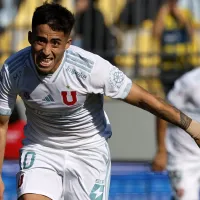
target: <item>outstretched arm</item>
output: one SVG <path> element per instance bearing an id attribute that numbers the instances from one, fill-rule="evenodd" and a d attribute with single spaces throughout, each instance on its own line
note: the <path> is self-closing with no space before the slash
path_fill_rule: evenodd
<path id="1" fill-rule="evenodd" d="M 128 95 L 124 100 L 126 102 L 133 105 L 141 108 L 150 112 L 156 116 L 169 122 L 181 128 L 186 131 L 194 138 L 198 145 L 200 144 L 200 123 L 197 122 L 193 120 L 178 109 L 165 102 L 164 100 L 153 95 L 148 92 L 139 86 L 133 83 L 130 91 Z"/>
<path id="2" fill-rule="evenodd" d="M 176 125 L 180 127 L 185 130 L 187 130 L 192 120 L 192 119 L 187 116 L 179 110 L 176 108 L 167 103 L 162 99 L 151 94 L 139 86 L 133 83 L 130 91 L 128 95 L 125 99 L 124 101 L 128 103 L 141 108 L 150 112 L 158 117 Z"/>

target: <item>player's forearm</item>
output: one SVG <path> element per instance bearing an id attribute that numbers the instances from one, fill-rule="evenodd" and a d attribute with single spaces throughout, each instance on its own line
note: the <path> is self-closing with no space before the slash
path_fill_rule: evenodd
<path id="1" fill-rule="evenodd" d="M 131 90 L 128 95 L 124 101 L 130 104 L 134 105 L 150 112 L 156 116 L 182 128 L 182 129 L 187 130 L 192 120 L 187 116 L 179 110 L 165 102 L 163 99 L 154 96 L 139 86 L 135 84 L 133 84 Z"/>
<path id="2" fill-rule="evenodd" d="M 149 99 L 149 103 L 147 100 L 139 102 L 138 106 L 145 110 L 149 111 L 150 112 L 158 117 L 171 123 L 178 126 L 184 130 L 187 130 L 192 120 L 191 118 L 186 115 L 176 108 L 172 106 L 167 103 L 162 99 L 155 97 L 150 97 Z"/>
<path id="3" fill-rule="evenodd" d="M 165 138 L 166 134 L 166 128 L 167 124 L 166 121 L 163 120 L 159 118 L 156 118 L 156 135 L 157 147 L 157 151 L 160 152 L 166 152 Z"/>
<path id="4" fill-rule="evenodd" d="M 2 172 L 2 169 L 4 157 L 6 142 L 7 125 L 5 126 L 0 126 L 0 176 Z"/>
<path id="5" fill-rule="evenodd" d="M 151 94 L 148 99 L 148 101 L 143 99 L 144 100 L 138 103 L 138 107 L 140 107 L 146 110 L 163 119 L 178 126 L 187 132 L 195 141 L 200 148 L 200 123 L 192 119 L 183 113 L 179 110 L 172 106 L 168 104 L 161 99 L 157 98 L 152 98 Z"/>

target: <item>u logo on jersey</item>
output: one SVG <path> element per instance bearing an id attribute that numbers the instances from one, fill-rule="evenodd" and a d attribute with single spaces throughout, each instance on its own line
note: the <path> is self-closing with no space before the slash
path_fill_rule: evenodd
<path id="1" fill-rule="evenodd" d="M 74 105 L 77 101 L 77 92 L 75 91 L 62 91 L 61 94 L 64 105 L 65 104 L 69 106 L 70 106 Z"/>

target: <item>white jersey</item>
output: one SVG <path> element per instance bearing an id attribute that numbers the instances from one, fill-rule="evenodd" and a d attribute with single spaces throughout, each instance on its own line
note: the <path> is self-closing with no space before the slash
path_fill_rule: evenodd
<path id="1" fill-rule="evenodd" d="M 61 148 L 69 148 L 82 147 L 90 145 L 94 146 L 102 144 L 105 140 L 111 136 L 110 124 L 103 109 L 103 96 L 105 95 L 114 98 L 124 99 L 129 93 L 132 83 L 130 79 L 117 68 L 99 56 L 86 51 L 80 48 L 71 45 L 65 52 L 62 62 L 57 70 L 53 74 L 42 77 L 37 72 L 31 54 L 31 47 L 26 48 L 13 55 L 5 61 L 4 65 L 1 71 L 0 82 L 0 115 L 11 115 L 18 93 L 24 102 L 26 108 L 27 124 L 24 129 L 26 138 L 23 144 L 41 144 L 47 146 Z"/>
<path id="2" fill-rule="evenodd" d="M 169 102 L 176 107 L 189 116 L 198 121 L 200 121 L 200 68 L 197 68 L 185 74 L 175 82 L 174 88 L 169 92 L 168 97 Z M 170 155 L 172 157 L 169 161 L 173 166 L 173 162 L 176 162 L 176 160 L 199 160 L 200 156 L 200 150 L 192 138 L 183 130 L 170 124 L 169 125 L 167 131 L 166 145 Z"/>

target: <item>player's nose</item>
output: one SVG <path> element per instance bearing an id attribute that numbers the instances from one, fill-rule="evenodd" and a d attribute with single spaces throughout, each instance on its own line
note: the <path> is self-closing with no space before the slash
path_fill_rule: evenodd
<path id="1" fill-rule="evenodd" d="M 51 53 L 51 45 L 47 43 L 44 47 L 43 45 L 42 53 L 43 51 L 43 55 L 44 53 L 46 57 L 47 56 Z"/>

